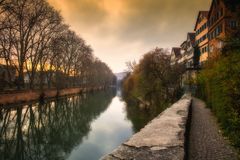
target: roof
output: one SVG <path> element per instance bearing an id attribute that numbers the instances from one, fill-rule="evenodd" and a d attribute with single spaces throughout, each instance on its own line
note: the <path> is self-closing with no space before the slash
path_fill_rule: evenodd
<path id="1" fill-rule="evenodd" d="M 195 33 L 193 32 L 189 32 L 187 35 L 189 38 L 192 44 L 193 47 L 195 43 Z"/>
<path id="2" fill-rule="evenodd" d="M 210 18 L 212 9 L 213 9 L 214 4 L 217 4 L 221 2 L 227 7 L 232 8 L 234 6 L 239 6 L 240 5 L 240 1 L 238 0 L 212 0 L 208 15 L 208 20 Z"/>
<path id="3" fill-rule="evenodd" d="M 182 47 L 182 44 L 183 46 L 186 42 L 186 39 L 185 42 L 184 40 L 180 46 Z"/>
<path id="4" fill-rule="evenodd" d="M 201 15 L 204 17 L 208 18 L 208 15 L 209 11 L 199 11 L 195 25 L 194 30 L 195 32 L 196 30 L 196 29 L 199 19 Z"/>
<path id="5" fill-rule="evenodd" d="M 173 47 L 172 49 L 172 53 L 174 53 L 176 57 L 182 56 L 181 55 L 181 48 L 179 47 Z"/>
<path id="6" fill-rule="evenodd" d="M 236 11 L 234 10 L 239 9 L 240 5 L 240 1 L 238 0 L 212 0 L 210 9 L 208 15 L 208 20 L 211 15 L 211 12 L 215 3 L 223 3 L 223 5 L 224 5 L 229 9 L 232 11 Z"/>
<path id="7" fill-rule="evenodd" d="M 211 4 L 208 15 L 208 20 L 211 14 L 211 12 L 213 8 L 213 6 L 216 0 L 212 0 Z"/>

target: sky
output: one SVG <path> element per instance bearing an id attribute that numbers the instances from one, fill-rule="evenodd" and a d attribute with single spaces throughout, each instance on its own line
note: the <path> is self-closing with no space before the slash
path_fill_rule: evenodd
<path id="1" fill-rule="evenodd" d="M 147 52 L 157 47 L 171 49 L 171 47 L 178 47 L 186 38 L 187 32 L 193 32 L 194 27 L 199 10 L 209 10 L 210 6 L 211 0 L 48 0 L 51 5 L 56 9 L 59 10 L 65 21 L 70 27 L 92 47 L 94 51 L 94 55 L 99 58 L 109 66 L 115 73 L 124 71 L 127 68 L 125 63 L 134 60 L 138 61 Z"/>

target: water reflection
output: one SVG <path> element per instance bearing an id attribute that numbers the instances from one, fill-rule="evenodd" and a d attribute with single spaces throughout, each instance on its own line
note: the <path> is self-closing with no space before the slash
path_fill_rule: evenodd
<path id="1" fill-rule="evenodd" d="M 146 124 L 164 109 L 161 107 L 151 107 L 151 110 L 147 110 L 141 109 L 137 106 L 133 105 L 127 105 L 121 98 L 121 91 L 116 92 L 112 90 L 102 91 L 86 95 L 78 95 L 49 101 L 42 104 L 38 103 L 15 107 L 5 106 L 5 108 L 0 108 L 0 160 L 64 160 L 95 160 L 110 152 L 123 142 L 130 138 L 132 134 L 140 130 Z"/>
<path id="2" fill-rule="evenodd" d="M 131 121 L 133 125 L 132 128 L 134 133 L 138 132 L 139 131 L 150 121 L 160 114 L 161 112 L 165 110 L 168 105 L 169 107 L 169 104 L 165 103 L 160 104 L 157 106 L 150 106 L 152 107 L 145 109 L 147 108 L 140 108 L 138 104 L 130 103 L 128 104 L 126 104 L 126 114 L 127 118 Z"/>
<path id="3" fill-rule="evenodd" d="M 15 160 L 34 159 L 32 160 L 45 159 L 53 160 L 56 159 L 65 159 L 74 147 L 82 142 L 84 136 L 85 136 L 91 131 L 91 122 L 99 116 L 102 112 L 106 110 L 108 106 L 115 94 L 113 91 L 107 91 L 103 92 L 99 92 L 91 95 L 84 99 L 84 96 L 75 96 L 68 98 L 64 98 L 52 101 L 42 104 L 38 103 L 15 108 L 7 109 L 0 108 L 0 159 L 6 160 L 10 159 Z"/>
<path id="4" fill-rule="evenodd" d="M 121 101 L 119 97 L 115 97 L 108 108 L 97 120 L 93 122 L 91 126 L 92 130 L 88 136 L 84 138 L 83 142 L 79 146 L 75 147 L 68 158 L 68 160 L 94 160 L 98 159 L 104 155 L 111 152 L 113 150 L 123 142 L 127 140 L 133 134 L 132 129 L 132 123 L 127 119 L 126 118 L 125 107 L 125 103 Z"/>

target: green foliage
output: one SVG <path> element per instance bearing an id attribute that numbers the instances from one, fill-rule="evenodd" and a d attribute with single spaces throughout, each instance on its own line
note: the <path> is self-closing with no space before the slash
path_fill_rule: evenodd
<path id="1" fill-rule="evenodd" d="M 198 88 L 198 93 L 202 98 L 206 100 L 208 105 L 216 115 L 224 131 L 225 135 L 229 137 L 235 147 L 240 148 L 240 62 L 240 51 L 235 50 L 234 52 L 231 52 L 226 55 L 222 56 L 216 61 L 211 61 L 206 65 L 205 69 L 200 72 L 197 79 L 199 87 Z"/>

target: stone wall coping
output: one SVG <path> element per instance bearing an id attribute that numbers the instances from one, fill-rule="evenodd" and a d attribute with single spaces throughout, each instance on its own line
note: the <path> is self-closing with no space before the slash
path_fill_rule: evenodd
<path id="1" fill-rule="evenodd" d="M 181 99 L 172 105 L 164 111 L 158 116 L 150 122 L 142 129 L 137 133 L 132 136 L 129 140 L 125 142 L 116 149 L 111 153 L 100 159 L 105 160 L 126 159 L 147 160 L 155 159 L 168 160 L 183 160 L 185 155 L 184 147 L 185 143 L 185 136 L 188 117 L 189 113 L 189 109 L 191 105 L 191 99 L 192 99 L 190 94 L 185 94 Z"/>

